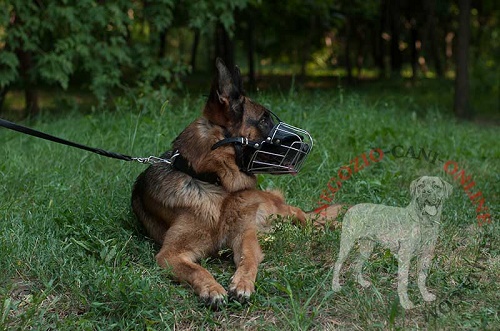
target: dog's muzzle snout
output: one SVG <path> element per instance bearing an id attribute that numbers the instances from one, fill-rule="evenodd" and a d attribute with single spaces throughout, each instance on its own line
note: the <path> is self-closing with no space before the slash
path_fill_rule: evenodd
<path id="1" fill-rule="evenodd" d="M 284 122 L 278 122 L 269 133 L 267 138 L 262 141 L 251 141 L 243 137 L 236 137 L 223 139 L 212 146 L 213 150 L 223 145 L 233 143 L 251 147 L 248 152 L 253 154 L 241 165 L 243 171 L 255 174 L 295 174 L 299 172 L 307 156 L 310 152 L 313 146 L 313 141 L 311 135 L 305 130 L 290 125 Z"/>
<path id="2" fill-rule="evenodd" d="M 437 214 L 439 206 L 441 202 L 441 200 L 439 196 L 434 190 L 430 189 L 425 189 L 423 190 L 422 190 L 421 194 L 418 200 L 420 200 L 420 204 L 422 207 L 422 211 L 430 216 L 434 216 Z"/>
<path id="3" fill-rule="evenodd" d="M 302 129 L 295 127 L 283 122 L 279 122 L 271 131 L 267 139 L 261 143 L 252 156 L 247 167 L 247 171 L 253 173 L 284 174 L 295 174 L 299 172 L 307 156 L 311 151 L 313 144 L 312 138 L 308 132 Z"/>

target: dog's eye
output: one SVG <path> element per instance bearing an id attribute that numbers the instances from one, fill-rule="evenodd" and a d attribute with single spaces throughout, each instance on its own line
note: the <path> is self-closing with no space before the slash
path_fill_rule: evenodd
<path id="1" fill-rule="evenodd" d="M 268 116 L 267 115 L 263 115 L 265 116 L 262 116 L 259 122 L 259 125 L 264 126 L 266 125 L 268 120 Z"/>

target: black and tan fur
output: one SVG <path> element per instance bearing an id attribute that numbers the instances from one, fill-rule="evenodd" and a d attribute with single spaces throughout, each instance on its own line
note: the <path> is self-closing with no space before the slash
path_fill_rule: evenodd
<path id="1" fill-rule="evenodd" d="M 132 195 L 133 211 L 144 226 L 149 236 L 162 246 L 156 258 L 160 266 L 170 269 L 177 279 L 188 283 L 201 298 L 216 306 L 225 300 L 227 292 L 206 269 L 196 262 L 225 247 L 232 248 L 237 268 L 228 291 L 239 300 L 246 299 L 253 293 L 258 265 L 264 256 L 257 240 L 257 231 L 267 227 L 270 214 L 290 216 L 301 223 L 305 223 L 305 214 L 298 208 L 287 205 L 279 192 L 256 190 L 256 176 L 240 170 L 237 159 L 246 153 L 245 147 L 228 144 L 212 150 L 213 144 L 227 137 L 245 137 L 252 141 L 264 140 L 275 124 L 267 109 L 244 95 L 240 73 L 237 67 L 232 74 L 219 59 L 216 64 L 217 74 L 201 117 L 190 124 L 173 142 L 172 150 L 177 150 L 188 163 L 196 174 L 208 174 L 219 179 L 215 184 L 200 180 L 165 163 L 153 164 L 137 178 Z M 170 151 L 163 156 L 170 156 Z"/>

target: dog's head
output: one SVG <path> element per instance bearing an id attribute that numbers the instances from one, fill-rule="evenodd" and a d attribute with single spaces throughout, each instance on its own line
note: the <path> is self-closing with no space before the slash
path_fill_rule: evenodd
<path id="1" fill-rule="evenodd" d="M 449 197 L 452 191 L 452 185 L 438 177 L 424 176 L 413 181 L 410 186 L 410 193 L 414 202 L 415 200 L 417 212 L 419 216 L 430 217 L 440 216 L 444 200 Z"/>
<path id="2" fill-rule="evenodd" d="M 217 75 L 212 85 L 209 97 L 206 105 L 203 114 L 210 122 L 223 128 L 226 137 L 212 146 L 212 150 L 227 145 L 233 145 L 236 152 L 236 161 L 242 170 L 253 173 L 297 173 L 312 147 L 312 139 L 307 131 L 289 125 L 283 122 L 274 114 L 263 106 L 253 101 L 245 95 L 240 70 L 236 66 L 231 73 L 220 59 L 216 60 Z"/>
<path id="3" fill-rule="evenodd" d="M 254 102 L 246 96 L 243 87 L 241 74 L 237 65 L 231 73 L 220 59 L 217 59 L 216 64 L 217 70 L 203 114 L 209 121 L 224 128 L 228 137 L 245 137 L 251 140 L 262 140 L 266 138 L 274 126 L 275 122 L 269 110 L 259 104 Z"/>

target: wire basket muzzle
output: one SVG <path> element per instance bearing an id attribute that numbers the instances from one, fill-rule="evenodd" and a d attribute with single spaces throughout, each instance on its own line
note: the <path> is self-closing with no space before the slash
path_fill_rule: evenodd
<path id="1" fill-rule="evenodd" d="M 298 173 L 311 150 L 313 146 L 313 140 L 309 133 L 305 130 L 295 127 L 283 122 L 279 122 L 271 131 L 268 138 L 257 147 L 248 164 L 247 172 L 256 174 L 260 173 L 275 174 L 294 174 Z"/>

